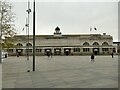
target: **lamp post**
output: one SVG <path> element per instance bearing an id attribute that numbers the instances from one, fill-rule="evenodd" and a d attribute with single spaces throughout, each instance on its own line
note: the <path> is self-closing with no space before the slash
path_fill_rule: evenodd
<path id="1" fill-rule="evenodd" d="M 28 28 L 26 32 L 28 32 L 28 44 L 27 45 L 28 49 L 26 53 L 27 53 L 27 60 L 29 60 L 29 16 L 31 11 L 30 6 L 30 2 L 28 0 L 28 10 L 25 11 L 28 13 L 28 18 L 26 24 L 27 29 Z"/>
<path id="2" fill-rule="evenodd" d="M 26 55 L 28 61 L 28 49 L 27 44 L 28 40 L 27 39 L 28 39 L 27 34 L 27 25 L 28 27 L 27 23 L 27 19 L 26 17 L 26 22 L 25 27 L 26 31 L 25 29 L 26 33 Z"/>
<path id="3" fill-rule="evenodd" d="M 35 71 L 35 0 L 34 0 L 33 5 L 33 71 Z"/>

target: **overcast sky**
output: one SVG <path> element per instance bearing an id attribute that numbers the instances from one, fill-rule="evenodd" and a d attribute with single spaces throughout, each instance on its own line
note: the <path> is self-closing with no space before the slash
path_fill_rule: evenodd
<path id="1" fill-rule="evenodd" d="M 64 1 L 59 2 L 51 1 L 53 2 L 43 1 L 36 2 L 36 34 L 40 35 L 44 35 L 48 34 L 52 35 L 54 32 L 56 27 L 59 26 L 61 30 L 62 34 L 91 34 L 89 33 L 101 34 L 105 32 L 106 33 L 113 36 L 114 41 L 117 41 L 118 39 L 118 2 L 98 2 L 94 0 L 95 1 L 90 2 L 86 1 L 87 2 L 76 1 L 72 2 L 74 1 L 68 2 L 69 1 L 64 2 Z M 26 32 L 21 30 L 24 28 L 26 22 L 27 12 L 26 13 L 27 6 L 27 2 L 22 1 L 16 2 L 12 0 L 13 1 L 9 1 L 13 4 L 13 11 L 16 15 L 15 27 L 17 30 L 17 34 L 26 34 L 24 33 Z M 32 34 L 32 16 L 33 12 L 31 13 L 30 14 L 30 34 Z M 96 32 L 95 30 L 92 30 L 90 33 L 90 27 L 92 28 L 96 27 L 97 28 Z M 32 10 L 32 3 L 29 4 L 31 4 L 30 7 Z"/>

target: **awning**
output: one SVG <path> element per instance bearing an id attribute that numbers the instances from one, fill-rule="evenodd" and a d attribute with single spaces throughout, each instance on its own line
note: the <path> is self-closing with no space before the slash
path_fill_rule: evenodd
<path id="1" fill-rule="evenodd" d="M 21 50 L 18 50 L 18 52 L 21 52 Z"/>
<path id="2" fill-rule="evenodd" d="M 51 50 L 47 50 L 45 51 L 49 51 Z"/>
<path id="3" fill-rule="evenodd" d="M 67 48 L 65 51 L 69 51 Z"/>
<path id="4" fill-rule="evenodd" d="M 98 49 L 94 49 L 94 51 L 98 51 Z"/>
<path id="5" fill-rule="evenodd" d="M 56 50 L 54 51 L 61 51 L 58 49 Z"/>

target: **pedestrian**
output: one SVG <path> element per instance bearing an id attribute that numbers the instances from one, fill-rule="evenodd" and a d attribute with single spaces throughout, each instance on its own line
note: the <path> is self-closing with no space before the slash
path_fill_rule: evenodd
<path id="1" fill-rule="evenodd" d="M 52 59 L 52 55 L 53 55 L 51 51 L 51 57 Z"/>
<path id="2" fill-rule="evenodd" d="M 19 57 L 19 53 L 17 51 L 17 57 Z"/>
<path id="3" fill-rule="evenodd" d="M 111 54 L 112 58 L 114 57 L 113 51 Z"/>
<path id="4" fill-rule="evenodd" d="M 94 54 L 92 54 L 91 57 L 91 62 L 94 62 Z"/>
<path id="5" fill-rule="evenodd" d="M 47 52 L 48 59 L 50 56 L 50 52 Z"/>
<path id="6" fill-rule="evenodd" d="M 7 58 L 7 54 L 5 54 L 5 58 Z"/>

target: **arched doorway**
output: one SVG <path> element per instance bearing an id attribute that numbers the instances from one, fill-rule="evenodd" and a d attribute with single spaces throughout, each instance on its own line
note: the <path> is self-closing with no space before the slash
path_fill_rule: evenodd
<path id="1" fill-rule="evenodd" d="M 19 54 L 20 56 L 23 55 L 23 49 L 16 49 L 16 54 Z"/>
<path id="2" fill-rule="evenodd" d="M 93 48 L 93 53 L 96 55 L 100 54 L 99 53 L 99 48 Z"/>
<path id="3" fill-rule="evenodd" d="M 64 54 L 67 56 L 71 54 L 71 49 L 69 48 L 65 48 L 64 50 Z"/>
<path id="4" fill-rule="evenodd" d="M 16 47 L 17 45 L 16 54 L 19 54 L 20 56 L 23 55 L 23 49 L 20 49 L 24 46 L 23 45 L 22 43 L 17 43 Z"/>
<path id="5" fill-rule="evenodd" d="M 45 49 L 45 55 L 48 55 L 48 53 L 51 53 L 51 49 Z"/>
<path id="6" fill-rule="evenodd" d="M 54 51 L 54 55 L 61 55 L 61 48 L 55 48 Z"/>

